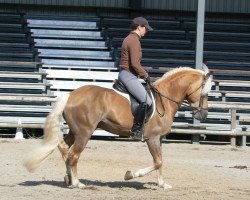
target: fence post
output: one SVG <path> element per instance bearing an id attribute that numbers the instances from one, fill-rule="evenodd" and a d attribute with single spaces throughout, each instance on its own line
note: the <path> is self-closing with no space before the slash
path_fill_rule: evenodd
<path id="1" fill-rule="evenodd" d="M 200 144 L 200 135 L 198 134 L 192 134 L 192 144 Z M 193 116 L 193 124 L 196 125 L 200 125 L 200 121 L 196 120 Z"/>
<path id="2" fill-rule="evenodd" d="M 203 58 L 204 40 L 204 30 L 205 12 L 205 0 L 200 0 L 198 1 L 197 2 L 197 12 L 196 31 L 196 39 L 195 58 L 195 67 L 196 69 L 200 69 L 202 68 Z M 200 135 L 198 134 L 192 134 L 192 144 L 199 144 L 200 142 Z M 193 124 L 198 125 L 201 123 L 197 120 L 193 118 Z"/>
<path id="3" fill-rule="evenodd" d="M 237 121 L 236 120 L 236 109 L 232 108 L 231 109 L 231 130 L 235 130 L 236 128 Z M 231 136 L 231 140 L 230 138 L 231 144 L 232 146 L 236 146 L 236 136 Z"/>
<path id="4" fill-rule="evenodd" d="M 237 146 L 244 147 L 246 147 L 246 136 L 238 136 L 236 142 Z"/>
<path id="5" fill-rule="evenodd" d="M 237 136 L 236 139 L 236 145 L 243 147 L 246 147 L 246 142 L 247 136 L 245 135 L 239 135 L 241 136 Z M 242 130 L 241 130 L 243 134 L 247 129 L 246 127 L 242 127 Z"/>

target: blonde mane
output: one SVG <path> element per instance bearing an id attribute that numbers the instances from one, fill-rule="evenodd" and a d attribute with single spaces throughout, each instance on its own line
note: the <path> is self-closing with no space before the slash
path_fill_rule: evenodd
<path id="1" fill-rule="evenodd" d="M 161 82 L 175 74 L 179 72 L 186 71 L 192 71 L 199 72 L 203 75 L 207 75 L 205 74 L 209 72 L 204 72 L 203 70 L 190 68 L 191 67 L 179 67 L 174 69 L 173 69 L 167 72 L 160 78 L 156 81 L 155 80 L 155 84 L 157 84 Z M 211 76 L 210 76 L 205 85 L 203 89 L 202 94 L 205 95 L 209 93 L 211 89 L 212 83 L 212 81 Z"/>
<path id="2" fill-rule="evenodd" d="M 188 67 L 180 67 L 173 69 L 167 72 L 159 79 L 155 82 L 156 84 L 162 81 L 163 81 L 173 75 L 179 72 L 184 71 L 194 71 L 198 72 L 197 71 L 201 73 L 202 74 L 204 74 L 204 71 L 195 69 Z"/>

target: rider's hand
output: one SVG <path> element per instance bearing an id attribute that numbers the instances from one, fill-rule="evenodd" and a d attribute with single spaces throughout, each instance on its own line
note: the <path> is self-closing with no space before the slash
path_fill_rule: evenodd
<path id="1" fill-rule="evenodd" d="M 150 85 L 151 83 L 150 76 L 148 75 L 144 80 L 146 83 Z"/>

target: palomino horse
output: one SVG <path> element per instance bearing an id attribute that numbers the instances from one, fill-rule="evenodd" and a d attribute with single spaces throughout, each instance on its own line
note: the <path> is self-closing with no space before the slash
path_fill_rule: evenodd
<path id="1" fill-rule="evenodd" d="M 132 126 L 133 117 L 130 111 L 130 103 L 126 98 L 116 93 L 114 90 L 96 86 L 83 86 L 59 98 L 50 114 L 47 117 L 44 129 L 44 137 L 42 145 L 38 149 L 33 151 L 24 164 L 29 171 L 34 171 L 54 150 L 58 146 L 66 165 L 66 173 L 65 180 L 66 184 L 72 187 L 81 188 L 86 186 L 79 182 L 77 171 L 77 163 L 80 156 L 95 129 L 99 128 L 121 136 L 130 136 L 130 130 Z M 143 176 L 157 169 L 158 182 L 158 186 L 165 188 L 163 189 L 172 188 L 162 179 L 162 163 L 161 138 L 165 135 L 170 132 L 174 117 L 182 102 L 186 99 L 192 109 L 196 112 L 194 116 L 199 120 L 204 120 L 207 116 L 208 103 L 207 99 L 208 93 L 211 89 L 211 79 L 208 69 L 204 64 L 203 70 L 198 70 L 186 67 L 171 70 L 153 84 L 156 94 L 156 106 L 159 113 L 155 112 L 153 116 L 145 125 L 144 135 L 150 139 L 146 141 L 153 160 L 153 165 L 149 167 L 135 170 L 127 171 L 124 178 L 127 180 Z M 62 115 L 70 129 L 66 137 L 62 139 L 61 134 L 60 123 L 62 122 Z"/>

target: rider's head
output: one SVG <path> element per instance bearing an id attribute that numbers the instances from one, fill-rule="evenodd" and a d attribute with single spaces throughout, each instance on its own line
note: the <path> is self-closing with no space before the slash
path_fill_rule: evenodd
<path id="1" fill-rule="evenodd" d="M 153 30 L 151 26 L 149 26 L 149 24 L 147 20 L 143 17 L 137 17 L 133 19 L 131 25 L 131 30 L 136 32 L 140 37 L 143 37 L 146 33 L 147 31 L 152 30 Z"/>

